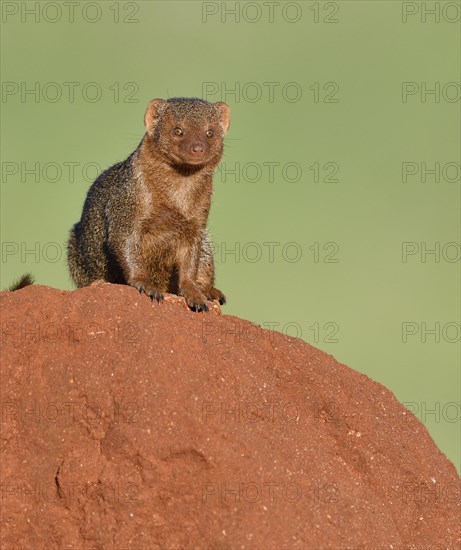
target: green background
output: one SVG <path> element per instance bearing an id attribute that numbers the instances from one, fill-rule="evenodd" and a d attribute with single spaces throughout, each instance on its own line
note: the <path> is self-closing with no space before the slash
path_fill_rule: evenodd
<path id="1" fill-rule="evenodd" d="M 224 158 L 225 168 L 215 177 L 215 196 L 209 223 L 216 249 L 217 284 L 228 296 L 227 312 L 299 336 L 388 387 L 423 420 L 438 445 L 460 469 L 460 439 L 459 302 L 459 253 L 451 243 L 459 243 L 460 171 L 443 172 L 443 165 L 460 162 L 460 102 L 451 84 L 460 82 L 460 28 L 455 16 L 461 2 L 439 3 L 440 17 L 424 15 L 422 3 L 414 2 L 408 9 L 418 12 L 403 21 L 401 1 L 297 2 L 301 16 L 285 2 L 275 3 L 273 21 L 262 3 L 239 2 L 239 22 L 232 13 L 223 18 L 223 3 L 187 1 L 99 2 L 100 15 L 88 2 L 78 3 L 72 22 L 64 9 L 60 18 L 52 6 L 34 16 L 22 13 L 20 2 L 3 2 L 1 78 L 7 91 L 38 86 L 38 95 L 2 94 L 1 287 L 5 288 L 21 273 L 32 270 L 40 284 L 70 290 L 63 246 L 71 225 L 79 219 L 88 187 L 97 171 L 86 163 L 95 163 L 103 169 L 129 156 L 142 138 L 144 111 L 151 97 L 202 96 L 211 101 L 224 100 L 231 106 L 231 125 Z M 438 161 L 442 171 L 439 183 L 431 174 L 422 182 L 421 162 L 430 168 Z M 402 183 L 403 162 L 415 162 L 419 172 Z M 402 262 L 402 242 L 417 242 L 417 252 Z M 325 163 L 336 163 L 338 182 L 325 181 Z M 440 323 L 440 338 L 422 336 L 422 322 L 430 329 Z M 415 82 L 416 93 L 402 100 L 402 82 Z M 402 326 L 407 321 L 419 332 L 402 341 Z M 292 162 L 301 168 L 300 181 L 292 181 L 295 172 L 281 169 Z M 440 96 L 422 94 L 422 87 L 432 88 L 439 82 Z M 100 87 L 101 99 L 91 102 L 95 88 L 84 86 L 92 81 Z M 423 253 L 440 242 L 440 258 Z M 72 102 L 64 82 L 77 82 Z M 28 169 L 39 163 L 38 177 L 24 172 L 21 163 Z M 77 163 L 72 182 L 64 163 Z M 204 95 L 206 82 L 216 87 L 217 93 Z M 271 259 L 266 242 L 278 243 Z M 274 97 L 269 97 L 267 82 L 274 82 Z M 275 162 L 272 182 L 266 162 Z M 240 182 L 230 172 L 240 165 Z M 320 166 L 319 182 L 310 166 Z M 61 177 L 54 170 L 55 163 L 62 169 Z M 63 95 L 53 102 L 55 89 Z M 206 17 L 203 10 L 218 11 Z M 302 256 L 293 261 L 297 249 Z"/>

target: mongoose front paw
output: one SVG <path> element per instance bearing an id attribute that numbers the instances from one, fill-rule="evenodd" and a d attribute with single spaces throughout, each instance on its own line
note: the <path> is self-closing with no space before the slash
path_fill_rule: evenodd
<path id="1" fill-rule="evenodd" d="M 163 302 L 164 297 L 162 293 L 154 289 L 147 284 L 139 281 L 135 281 L 131 283 L 131 286 L 135 287 L 141 294 L 145 294 L 150 297 L 152 301 L 156 299 L 159 304 L 162 300 Z"/>
<path id="2" fill-rule="evenodd" d="M 220 305 L 222 305 L 226 304 L 226 298 L 224 294 L 219 290 L 213 287 L 208 291 L 209 298 L 212 302 L 214 300 L 218 300 Z"/>
<path id="3" fill-rule="evenodd" d="M 180 294 L 184 297 L 188 305 L 193 311 L 198 312 L 205 312 L 209 311 L 208 305 L 206 303 L 207 300 L 205 295 L 199 290 L 195 288 L 189 288 L 180 290 Z"/>
<path id="4" fill-rule="evenodd" d="M 209 310 L 208 305 L 205 303 L 188 302 L 190 301 L 187 302 L 192 311 L 199 312 L 208 312 Z"/>

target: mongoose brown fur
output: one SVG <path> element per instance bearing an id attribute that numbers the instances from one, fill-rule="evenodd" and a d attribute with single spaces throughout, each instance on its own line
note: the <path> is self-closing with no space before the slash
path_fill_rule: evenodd
<path id="1" fill-rule="evenodd" d="M 214 267 L 210 238 L 206 228 L 212 195 L 212 179 L 223 153 L 223 139 L 229 127 L 230 115 L 228 106 L 222 102 L 212 103 L 196 98 L 172 98 L 167 100 L 155 99 L 150 102 L 144 117 L 146 133 L 137 149 L 124 161 L 114 165 L 100 175 L 90 187 L 84 206 L 81 220 L 73 226 L 68 243 L 68 263 L 71 276 L 78 288 L 98 280 L 131 285 L 160 303 L 166 291 L 182 295 L 191 309 L 198 311 L 208 311 L 207 301 L 218 300 L 221 304 L 225 303 L 224 293 L 214 287 Z"/>

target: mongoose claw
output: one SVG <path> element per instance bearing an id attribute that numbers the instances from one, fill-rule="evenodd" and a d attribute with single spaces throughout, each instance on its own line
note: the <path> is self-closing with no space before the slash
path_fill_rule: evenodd
<path id="1" fill-rule="evenodd" d="M 150 296 L 152 300 L 152 301 L 157 300 L 158 303 L 160 303 L 164 300 L 164 296 L 160 293 L 157 292 L 153 292 Z"/>
<path id="2" fill-rule="evenodd" d="M 179 295 L 183 296 L 187 304 L 192 311 L 197 312 L 208 312 L 209 310 L 207 303 L 208 296 L 202 292 L 200 288 L 193 283 L 189 282 L 185 282 L 179 292 Z"/>
<path id="3" fill-rule="evenodd" d="M 133 283 L 133 286 L 138 289 L 138 290 L 140 294 L 144 294 L 150 297 L 152 301 L 157 300 L 158 303 L 162 302 L 164 298 L 163 294 L 153 289 L 148 288 L 143 284 L 141 284 Z"/>
<path id="4" fill-rule="evenodd" d="M 209 310 L 207 304 L 203 303 L 197 303 L 193 302 L 188 304 L 191 309 L 196 312 L 208 312 Z"/>

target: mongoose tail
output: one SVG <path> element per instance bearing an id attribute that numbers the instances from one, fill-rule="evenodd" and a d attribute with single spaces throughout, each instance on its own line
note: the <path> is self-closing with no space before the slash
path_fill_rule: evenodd
<path id="1" fill-rule="evenodd" d="M 19 279 L 8 288 L 9 291 L 14 291 L 19 290 L 27 286 L 34 284 L 34 278 L 32 274 L 28 273 L 26 273 Z"/>

